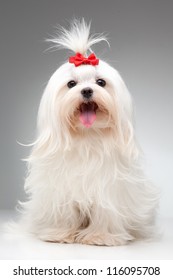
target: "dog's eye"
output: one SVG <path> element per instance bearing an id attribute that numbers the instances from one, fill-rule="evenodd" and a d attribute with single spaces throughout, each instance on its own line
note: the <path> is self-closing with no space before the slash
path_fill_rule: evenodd
<path id="1" fill-rule="evenodd" d="M 99 86 L 104 87 L 106 86 L 106 81 L 102 79 L 97 79 L 96 82 Z"/>
<path id="2" fill-rule="evenodd" d="M 69 81 L 67 84 L 68 88 L 72 88 L 72 87 L 76 86 L 77 83 L 73 80 Z"/>

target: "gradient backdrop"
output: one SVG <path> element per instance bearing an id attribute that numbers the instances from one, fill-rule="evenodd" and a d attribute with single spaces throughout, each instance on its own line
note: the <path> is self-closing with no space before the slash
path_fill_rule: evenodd
<path id="1" fill-rule="evenodd" d="M 172 184 L 173 170 L 173 77 L 173 1 L 144 0 L 87 0 L 83 1 L 79 0 L 36 0 L 14 0 L 1 0 L 0 4 L 0 160 L 0 209 L 14 209 L 18 199 L 24 199 L 23 184 L 26 171 L 25 164 L 20 160 L 29 154 L 29 148 L 19 146 L 16 142 L 29 143 L 34 139 L 37 110 L 43 90 L 50 76 L 63 61 L 67 59 L 67 52 L 62 51 L 52 52 L 44 52 L 49 46 L 43 41 L 54 33 L 54 26 L 58 24 L 65 25 L 66 21 L 75 17 L 83 17 L 87 20 L 92 20 L 92 31 L 99 32 L 107 32 L 111 46 L 110 50 L 104 42 L 99 46 L 94 48 L 97 54 L 119 70 L 127 85 L 133 97 L 136 113 L 136 125 L 138 138 L 145 153 L 146 159 L 146 169 L 152 180 L 162 189 L 161 210 L 161 216 L 173 216 L 173 188 Z"/>

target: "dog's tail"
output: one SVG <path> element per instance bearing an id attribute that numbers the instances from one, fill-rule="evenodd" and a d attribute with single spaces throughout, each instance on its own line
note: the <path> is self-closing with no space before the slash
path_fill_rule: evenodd
<path id="1" fill-rule="evenodd" d="M 107 38 L 102 34 L 91 34 L 90 31 L 91 22 L 87 23 L 85 22 L 84 17 L 80 20 L 75 19 L 71 22 L 69 30 L 61 26 L 59 26 L 58 25 L 56 35 L 51 38 L 46 40 L 46 41 L 54 44 L 51 48 L 66 49 L 68 49 L 76 53 L 81 53 L 82 55 L 86 55 L 88 50 L 91 52 L 91 46 L 101 41 L 105 41 L 109 44 Z"/>

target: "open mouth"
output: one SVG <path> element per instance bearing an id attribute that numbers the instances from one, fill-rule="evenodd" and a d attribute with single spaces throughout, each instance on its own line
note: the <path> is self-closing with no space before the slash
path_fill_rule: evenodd
<path id="1" fill-rule="evenodd" d="M 80 118 L 79 116 L 80 121 L 84 126 L 88 128 L 92 126 L 92 125 L 96 119 L 96 112 L 98 108 L 98 106 L 95 102 L 91 101 L 93 102 L 84 103 L 84 102 L 80 105 L 79 109 L 80 113 Z"/>

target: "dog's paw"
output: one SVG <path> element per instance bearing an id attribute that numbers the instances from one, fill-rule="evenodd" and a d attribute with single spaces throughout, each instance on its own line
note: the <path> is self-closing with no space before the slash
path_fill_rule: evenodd
<path id="1" fill-rule="evenodd" d="M 107 246 L 115 246 L 124 245 L 128 242 L 125 240 L 121 240 L 114 235 L 107 233 L 108 234 L 103 234 L 99 233 L 101 234 L 95 234 L 91 235 L 81 236 L 80 235 L 76 238 L 75 242 L 78 243 L 89 245 Z"/>
<path id="2" fill-rule="evenodd" d="M 56 233 L 49 234 L 51 233 L 47 234 L 41 234 L 39 235 L 39 239 L 47 242 L 58 243 L 64 243 L 71 244 L 75 242 L 75 236 L 74 234 L 70 234 L 58 233 L 54 232 Z"/>

